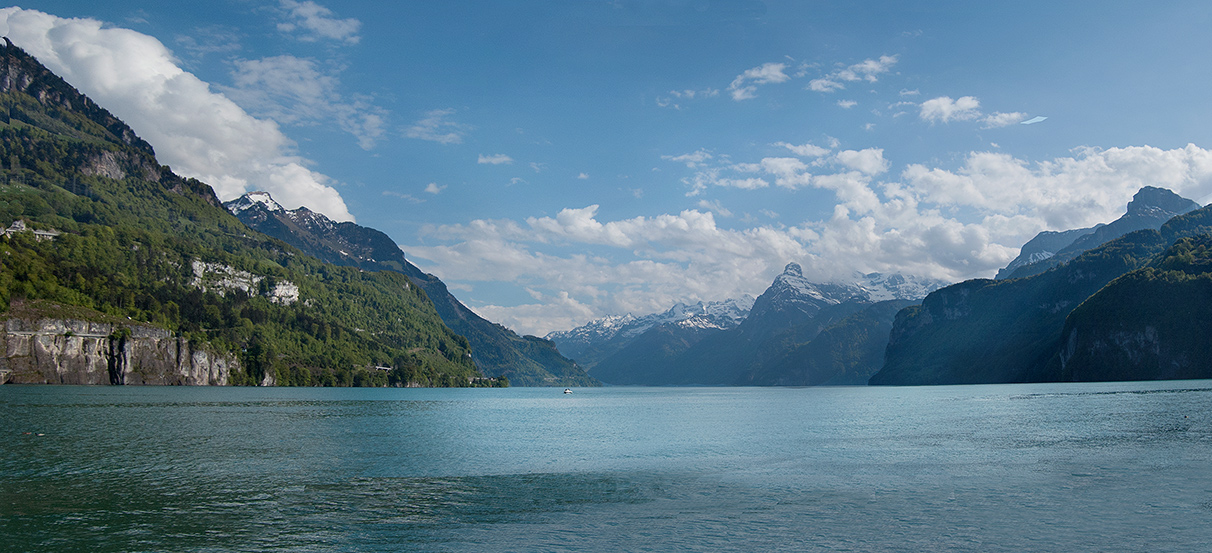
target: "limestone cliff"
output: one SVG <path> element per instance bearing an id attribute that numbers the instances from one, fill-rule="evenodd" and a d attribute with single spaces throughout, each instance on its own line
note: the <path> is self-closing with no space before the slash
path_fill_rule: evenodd
<path id="1" fill-rule="evenodd" d="M 232 355 L 194 346 L 186 339 L 172 336 L 170 332 L 156 327 L 48 318 L 8 318 L 0 331 L 0 383 L 40 384 L 191 385 L 228 385 L 230 373 L 240 370 L 238 360 Z"/>

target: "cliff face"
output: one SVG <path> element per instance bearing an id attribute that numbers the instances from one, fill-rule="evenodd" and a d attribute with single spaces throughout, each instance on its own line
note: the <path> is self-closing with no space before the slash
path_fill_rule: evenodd
<path id="1" fill-rule="evenodd" d="M 119 327 L 113 324 L 63 319 L 29 319 L 12 318 L 5 321 L 0 336 L 0 383 L 36 384 L 227 385 L 232 370 L 239 370 L 239 363 L 234 355 L 214 352 L 205 348 L 194 348 L 186 339 L 174 337 L 163 329 L 144 326 Z"/>
<path id="2" fill-rule="evenodd" d="M 1133 272 L 1113 281 L 1074 310 L 1066 321 L 1063 343 L 1058 356 L 1062 380 L 1084 381 L 1104 380 L 1200 379 L 1212 377 L 1212 343 L 1207 338 L 1207 330 L 1212 322 L 1212 249 L 1212 236 L 1203 235 L 1180 240 L 1146 268 Z"/>

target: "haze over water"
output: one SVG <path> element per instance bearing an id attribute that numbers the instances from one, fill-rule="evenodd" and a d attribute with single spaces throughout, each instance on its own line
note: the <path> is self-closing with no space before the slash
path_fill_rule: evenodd
<path id="1" fill-rule="evenodd" d="M 0 387 L 4 436 L 0 450 L 0 531 L 3 551 L 773 551 L 1207 551 L 1212 539 L 1212 382 L 1184 382 L 895 388 L 582 388 L 567 396 L 554 389 L 313 389 L 74 387 Z"/>

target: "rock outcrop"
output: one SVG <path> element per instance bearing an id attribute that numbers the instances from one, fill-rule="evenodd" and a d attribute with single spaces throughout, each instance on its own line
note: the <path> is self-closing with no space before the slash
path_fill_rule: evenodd
<path id="1" fill-rule="evenodd" d="M 176 337 L 166 330 L 142 325 L 122 325 L 66 319 L 33 319 L 11 318 L 6 320 L 0 334 L 0 347 L 4 353 L 0 360 L 0 383 L 36 384 L 193 385 L 227 385 L 232 371 L 239 371 L 239 363 L 234 355 L 216 352 L 208 348 L 196 347 L 184 338 Z"/>

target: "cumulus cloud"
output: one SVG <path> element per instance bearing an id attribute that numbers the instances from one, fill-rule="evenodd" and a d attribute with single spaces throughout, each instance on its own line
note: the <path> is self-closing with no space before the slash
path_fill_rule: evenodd
<path id="1" fill-rule="evenodd" d="M 852 169 L 859 171 L 868 175 L 875 175 L 886 172 L 889 167 L 889 162 L 883 158 L 883 149 L 872 148 L 857 151 L 849 150 L 839 152 L 836 157 L 837 162 L 846 167 Z"/>
<path id="2" fill-rule="evenodd" d="M 522 222 L 506 220 L 476 220 L 467 224 L 425 228 L 426 239 L 449 242 L 438 246 L 403 246 L 410 258 L 430 261 L 437 276 L 455 281 L 503 281 L 521 284 L 545 299 L 517 306 L 482 306 L 474 309 L 521 332 L 540 334 L 581 324 L 605 313 L 647 313 L 668 308 L 673 302 L 689 299 L 725 299 L 731 291 L 764 287 L 771 273 L 789 260 L 803 258 L 806 252 L 794 236 L 803 234 L 760 228 L 736 231 L 719 228 L 712 213 L 689 209 L 680 213 L 602 222 L 596 216 L 598 205 L 581 208 L 568 208 L 553 217 L 529 218 Z M 548 243 L 597 245 L 628 252 L 634 258 L 622 261 L 582 254 L 560 257 L 538 252 L 536 246 Z"/>
<path id="3" fill-rule="evenodd" d="M 716 181 L 756 173 L 778 179 L 803 179 L 804 185 L 831 193 L 835 201 L 828 216 L 791 226 L 744 219 L 752 228 L 721 228 L 715 217 L 728 215 L 717 201 L 699 200 L 695 209 L 669 214 L 614 220 L 599 218 L 597 205 L 564 209 L 553 217 L 531 217 L 524 220 L 485 220 L 425 229 L 426 242 L 440 244 L 405 247 L 411 256 L 429 261 L 439 276 L 457 281 L 519 282 L 545 299 L 518 306 L 491 306 L 487 314 L 525 332 L 539 333 L 572 327 L 602 315 L 661 311 L 678 301 L 712 300 L 760 293 L 788 260 L 802 263 L 807 277 L 819 281 L 848 278 L 855 272 L 900 272 L 953 280 L 990 275 L 1015 257 L 1020 246 L 1041 230 L 1062 230 L 1111 221 L 1123 213 L 1126 203 L 1142 185 L 1163 186 L 1195 200 L 1212 196 L 1212 152 L 1192 145 L 1168 151 L 1148 146 L 1075 151 L 1073 155 L 1035 163 L 999 153 L 973 152 L 955 169 L 911 164 L 893 174 L 882 149 L 841 150 L 815 165 L 793 158 L 769 158 L 713 168 Z M 558 256 L 540 252 L 555 244 L 557 251 L 595 252 Z"/>
<path id="4" fill-rule="evenodd" d="M 486 155 L 480 154 L 477 161 L 478 164 L 489 164 L 494 165 L 511 164 L 515 161 L 510 156 L 503 154 Z"/>
<path id="5" fill-rule="evenodd" d="M 845 109 L 849 109 L 857 105 L 857 102 L 852 100 L 841 100 L 837 102 L 838 106 Z"/>
<path id="6" fill-rule="evenodd" d="M 286 21 L 278 24 L 278 30 L 287 33 L 301 32 L 298 39 L 310 42 L 325 39 L 340 41 L 354 45 L 360 41 L 359 31 L 362 23 L 356 19 L 338 19 L 331 10 L 312 1 L 280 0 L 280 7 Z"/>
<path id="7" fill-rule="evenodd" d="M 1008 113 L 996 112 L 981 119 L 984 124 L 985 128 L 995 128 L 1008 126 L 1023 122 L 1026 118 L 1027 114 L 1020 112 L 1014 112 Z"/>
<path id="8" fill-rule="evenodd" d="M 338 91 L 339 81 L 336 76 L 324 72 L 314 60 L 283 55 L 255 60 L 235 60 L 233 66 L 233 87 L 222 87 L 224 93 L 257 116 L 267 117 L 283 124 L 314 125 L 333 121 L 343 130 L 355 136 L 363 149 L 371 149 L 383 134 L 385 111 L 371 104 L 367 98 L 344 99 Z"/>
<path id="9" fill-rule="evenodd" d="M 956 100 L 946 96 L 942 96 L 923 102 L 920 107 L 920 118 L 925 121 L 946 123 L 953 120 L 964 121 L 977 119 L 981 114 L 979 109 L 980 105 L 978 98 L 970 96 L 964 96 Z"/>
<path id="10" fill-rule="evenodd" d="M 212 92 L 208 84 L 178 66 L 172 53 L 155 38 L 127 29 L 107 27 L 94 19 L 65 19 L 32 10 L 0 8 L 0 32 L 87 95 L 130 125 L 136 132 L 155 147 L 160 161 L 172 166 L 176 172 L 210 184 L 222 200 L 230 200 L 250 190 L 267 190 L 285 207 L 292 208 L 304 205 L 339 221 L 353 220 L 332 179 L 307 167 L 312 163 L 294 154 L 295 144 L 282 133 L 276 122 L 252 116 L 223 94 Z"/>
<path id="11" fill-rule="evenodd" d="M 425 187 L 425 192 L 436 195 L 448 187 L 445 185 L 438 185 L 432 182 Z"/>
<path id="12" fill-rule="evenodd" d="M 447 108 L 427 111 L 421 119 L 404 130 L 405 137 L 437 142 L 443 144 L 461 144 L 465 135 L 470 129 L 469 126 L 449 120 L 448 117 L 454 114 L 456 110 Z"/>
<path id="13" fill-rule="evenodd" d="M 787 64 L 770 62 L 745 71 L 731 82 L 728 89 L 733 99 L 739 101 L 755 98 L 757 85 L 785 82 L 791 78 L 785 72 Z"/>
<path id="14" fill-rule="evenodd" d="M 868 59 L 858 63 L 839 69 L 819 78 L 811 80 L 808 86 L 809 90 L 825 93 L 833 92 L 844 89 L 847 82 L 863 81 L 872 83 L 877 82 L 879 75 L 889 72 L 899 59 L 897 55 L 889 56 L 885 55 L 877 58 Z"/>

